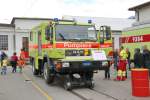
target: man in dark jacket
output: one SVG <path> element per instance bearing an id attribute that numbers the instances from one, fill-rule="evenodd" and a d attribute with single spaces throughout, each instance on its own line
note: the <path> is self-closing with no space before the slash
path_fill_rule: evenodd
<path id="1" fill-rule="evenodd" d="M 119 53 L 118 49 L 115 49 L 115 51 L 113 53 L 114 67 L 117 71 L 117 67 L 119 58 Z"/>
<path id="2" fill-rule="evenodd" d="M 147 47 L 146 44 L 143 49 L 143 57 L 144 63 L 144 67 L 149 69 L 150 71 L 150 52 Z"/>
<path id="3" fill-rule="evenodd" d="M 135 49 L 134 60 L 134 66 L 135 68 L 139 68 L 143 67 L 143 56 L 140 52 L 140 49 L 138 48 Z"/>

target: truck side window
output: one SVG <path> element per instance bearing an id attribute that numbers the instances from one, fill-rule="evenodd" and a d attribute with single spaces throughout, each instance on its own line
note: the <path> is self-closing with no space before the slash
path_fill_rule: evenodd
<path id="1" fill-rule="evenodd" d="M 51 31 L 53 31 L 53 27 L 49 26 L 48 25 L 45 29 L 45 36 L 46 40 L 52 40 L 53 36 L 53 32 Z"/>
<path id="2" fill-rule="evenodd" d="M 34 40 L 33 39 L 33 32 L 31 30 L 30 35 L 30 41 Z"/>
<path id="3" fill-rule="evenodd" d="M 46 40 L 50 40 L 50 27 L 48 25 L 45 29 L 45 36 Z"/>
<path id="4" fill-rule="evenodd" d="M 50 40 L 54 39 L 53 38 L 53 27 L 50 27 Z"/>

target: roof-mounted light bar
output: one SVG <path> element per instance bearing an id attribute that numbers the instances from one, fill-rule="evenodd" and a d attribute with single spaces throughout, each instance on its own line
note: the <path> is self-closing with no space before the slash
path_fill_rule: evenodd
<path id="1" fill-rule="evenodd" d="M 54 21 L 57 22 L 60 20 L 58 18 L 54 18 Z"/>
<path id="2" fill-rule="evenodd" d="M 88 20 L 88 23 L 91 24 L 92 22 L 92 20 Z"/>

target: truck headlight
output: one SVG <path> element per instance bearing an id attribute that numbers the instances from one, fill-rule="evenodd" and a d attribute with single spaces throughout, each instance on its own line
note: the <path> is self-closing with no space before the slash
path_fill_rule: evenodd
<path id="1" fill-rule="evenodd" d="M 63 62 L 65 63 L 62 63 L 62 67 L 69 67 L 71 65 L 67 62 Z"/>

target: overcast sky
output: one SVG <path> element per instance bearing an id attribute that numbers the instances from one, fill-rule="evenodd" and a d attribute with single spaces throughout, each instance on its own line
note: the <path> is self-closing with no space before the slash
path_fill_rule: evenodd
<path id="1" fill-rule="evenodd" d="M 132 7 L 145 2 L 150 1 L 148 0 L 0 0 L 0 23 L 9 23 L 13 17 L 33 17 L 52 18 L 60 18 L 64 15 L 83 16 L 102 17 L 124 18 L 128 18 L 130 16 L 134 16 L 134 12 L 130 11 L 128 11 L 128 8 Z"/>

